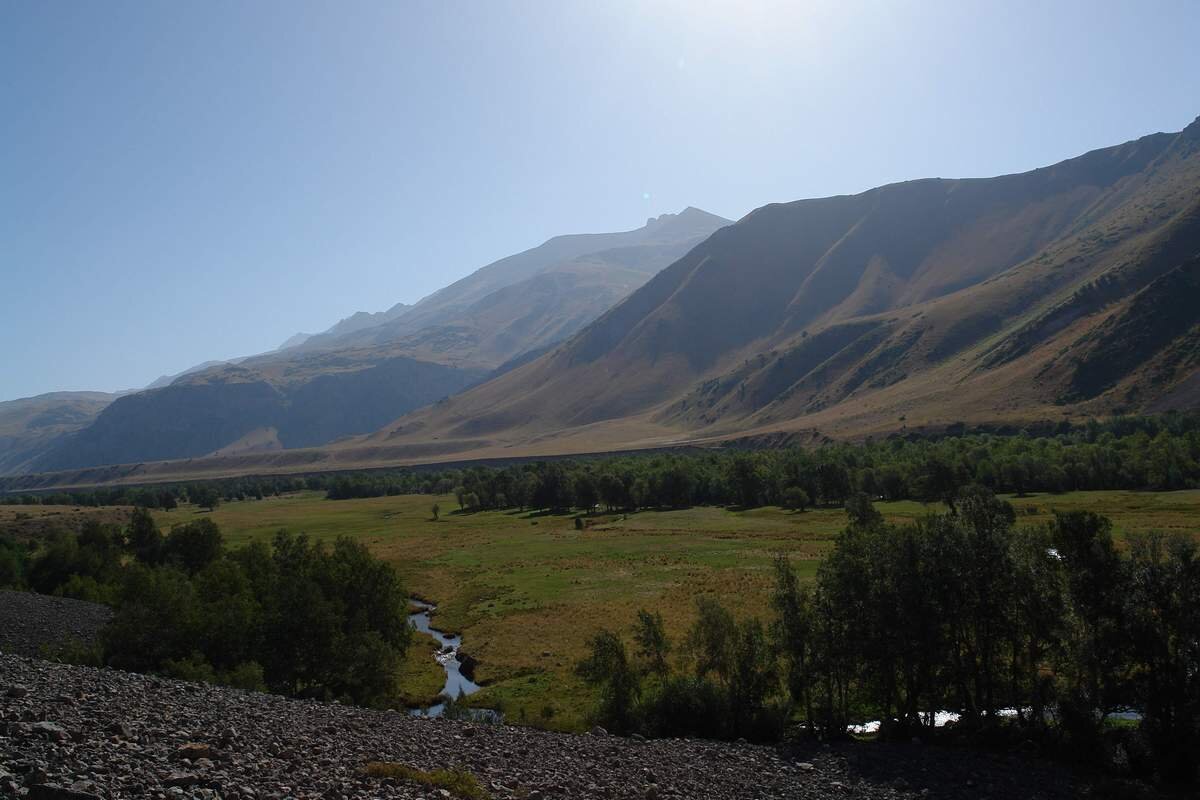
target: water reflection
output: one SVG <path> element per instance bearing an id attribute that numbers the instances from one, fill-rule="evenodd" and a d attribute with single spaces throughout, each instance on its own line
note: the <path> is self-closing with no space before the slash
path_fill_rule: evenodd
<path id="1" fill-rule="evenodd" d="M 418 632 L 433 636 L 440 646 L 435 658 L 445 671 L 446 681 L 441 694 L 443 699 L 456 699 L 470 695 L 478 691 L 481 687 L 462 673 L 462 663 L 459 657 L 459 649 L 461 645 L 461 636 L 447 634 L 431 626 L 431 615 L 436 606 L 413 598 L 409 602 L 417 609 L 409 615 L 409 622 Z M 413 715 L 435 717 L 442 716 L 446 710 L 446 702 L 440 702 L 426 708 L 412 709 Z M 494 716 L 494 712 L 489 711 L 485 716 Z"/>

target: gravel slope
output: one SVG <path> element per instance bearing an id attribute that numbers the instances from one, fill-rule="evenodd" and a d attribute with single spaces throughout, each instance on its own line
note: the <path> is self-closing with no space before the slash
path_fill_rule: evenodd
<path id="1" fill-rule="evenodd" d="M 203 797 L 248 798 L 443 797 L 440 791 L 410 783 L 364 778 L 361 768 L 371 760 L 393 761 L 423 769 L 459 767 L 471 770 L 494 798 L 902 798 L 1059 798 L 1073 796 L 1066 774 L 1052 767 L 1001 757 L 916 745 L 851 745 L 795 751 L 749 745 L 670 740 L 644 742 L 602 735 L 572 736 L 519 728 L 411 718 L 399 713 L 300 701 L 114 671 L 70 666 L 0 654 L 0 794 L 36 797 Z"/>
<path id="2" fill-rule="evenodd" d="M 52 647 L 72 641 L 87 643 L 94 641 L 100 629 L 112 617 L 112 611 L 106 606 L 88 602 L 18 591 L 0 590 L 0 652 L 37 656 L 43 647 Z"/>
<path id="3" fill-rule="evenodd" d="M 915 744 L 787 748 L 677 740 L 641 741 L 603 735 L 573 736 L 522 728 L 414 718 L 401 713 L 310 702 L 116 671 L 63 665 L 15 654 L 36 652 L 40 644 L 92 637 L 110 613 L 99 605 L 4 591 L 0 595 L 0 796 L 77 800 L 150 797 L 257 798 L 443 798 L 443 791 L 408 782 L 364 777 L 363 768 L 370 761 L 398 762 L 419 769 L 460 768 L 472 772 L 494 800 L 581 798 L 699 799 L 840 798 L 1011 798 L 1052 800 L 1076 796 L 1069 774 L 1059 768 L 1015 755 L 1000 756 Z"/>

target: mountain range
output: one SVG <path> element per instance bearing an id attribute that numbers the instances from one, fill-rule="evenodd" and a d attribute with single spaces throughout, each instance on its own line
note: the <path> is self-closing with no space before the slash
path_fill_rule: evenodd
<path id="1" fill-rule="evenodd" d="M 280 377 L 313 359 L 354 360 L 354 354 L 390 352 L 476 376 L 433 404 L 396 405 L 362 421 L 352 438 L 276 453 L 223 452 L 188 462 L 74 474 L 54 480 L 83 481 L 293 470 L 602 451 L 734 441 L 803 441 L 982 426 L 1016 428 L 1126 412 L 1155 412 L 1200 406 L 1200 124 L 1199 120 L 1181 132 L 1152 135 L 1025 173 L 988 178 L 914 180 L 849 195 L 766 205 L 730 225 L 692 209 L 626 234 L 562 238 L 488 266 L 383 322 L 339 336 L 316 336 L 278 355 L 186 376 L 170 386 L 236 383 L 241 369 L 266 379 L 272 364 L 287 364 Z M 119 405 L 139 402 L 136 396 L 120 399 L 36 466 L 45 469 L 117 462 L 99 451 L 80 459 L 80 445 Z M 669 253 L 661 231 L 687 221 L 692 240 L 681 236 Z M 610 294 L 588 284 L 603 275 Z"/>
<path id="2" fill-rule="evenodd" d="M 716 233 L 554 352 L 437 406 L 403 417 L 355 447 L 392 447 L 436 441 L 456 453 L 549 445 L 561 449 L 607 449 L 819 430 L 822 436 L 861 436 L 962 424 L 1018 424 L 1119 412 L 1195 408 L 1200 396 L 1200 119 L 1179 134 L 1156 134 L 1026 173 L 985 179 L 910 181 L 853 195 L 764 206 Z"/>
<path id="3" fill-rule="evenodd" d="M 358 312 L 316 335 L 298 334 L 270 353 L 227 361 L 211 361 L 157 380 L 141 392 L 82 400 L 59 392 L 22 402 L 70 410 L 73 425 L 22 429 L 22 420 L 38 417 L 0 411 L 0 431 L 10 431 L 0 442 L 0 474 L 248 453 L 324 445 L 346 436 L 369 433 L 402 414 L 464 389 L 567 338 L 729 221 L 691 207 L 678 214 L 663 214 L 634 231 L 557 236 L 539 246 L 488 265 L 411 306 L 399 304 L 379 313 Z"/>

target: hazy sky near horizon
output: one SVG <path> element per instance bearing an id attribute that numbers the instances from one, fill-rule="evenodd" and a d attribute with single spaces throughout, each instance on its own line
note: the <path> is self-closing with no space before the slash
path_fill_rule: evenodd
<path id="1" fill-rule="evenodd" d="M 990 175 L 1025 170 L 1157 131 L 1178 131 L 1200 114 L 1200 78 L 1195 47 L 1200 1 L 911 2 L 633 0 L 518 2 L 73 2 L 65 0 L 9 0 L 0 9 L 0 400 L 59 390 L 132 388 L 205 360 L 269 351 L 296 331 L 315 332 L 353 312 L 412 302 L 493 260 L 535 245 L 555 234 L 636 228 L 650 216 L 692 205 L 734 219 L 767 202 L 853 192 L 905 178 Z"/>

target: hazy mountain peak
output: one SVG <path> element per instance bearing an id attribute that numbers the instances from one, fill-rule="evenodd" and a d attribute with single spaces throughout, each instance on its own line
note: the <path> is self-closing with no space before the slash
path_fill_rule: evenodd
<path id="1" fill-rule="evenodd" d="M 395 341 L 423 330 L 464 322 L 462 316 L 494 293 L 520 284 L 540 274 L 566 267 L 577 268 L 580 257 L 588 257 L 594 265 L 605 264 L 627 278 L 624 267 L 633 266 L 636 272 L 652 274 L 718 229 L 732 223 L 728 220 L 690 206 L 678 213 L 666 213 L 649 219 L 643 227 L 619 232 L 566 234 L 552 237 L 536 247 L 497 260 L 420 300 L 399 318 L 387 319 L 386 325 L 375 322 L 365 331 L 357 324 L 352 330 L 333 329 L 312 339 L 305 347 L 345 346 L 352 343 L 361 344 Z M 633 287 L 627 287 L 602 302 L 614 302 Z M 438 329 L 456 339 L 461 339 L 461 331 L 454 333 Z M 528 338 L 528 332 L 516 335 L 520 339 Z M 633 254 L 635 248 L 642 248 L 642 252 Z M 662 260 L 668 252 L 672 258 Z M 595 316 L 588 312 L 587 321 Z"/>
<path id="2" fill-rule="evenodd" d="M 203 371 L 221 365 L 234 362 L 222 360 L 208 360 L 177 373 L 169 375 L 163 375 L 144 387 L 144 390 L 150 390 L 162 388 L 168 386 L 177 379 L 194 373 Z"/>
<path id="3" fill-rule="evenodd" d="M 1182 131 L 1182 135 L 1191 139 L 1200 139 L 1200 116 L 1199 116 Z"/>
<path id="4" fill-rule="evenodd" d="M 298 332 L 290 337 L 275 349 L 280 350 L 284 350 L 302 345 L 306 341 L 311 338 L 313 334 Z"/>
<path id="5" fill-rule="evenodd" d="M 731 223 L 731 221 L 693 206 L 689 206 L 677 213 L 664 213 L 654 217 L 649 217 L 644 227 L 647 231 L 672 225 L 704 225 L 720 227 Z"/>
<path id="6" fill-rule="evenodd" d="M 332 339 L 391 322 L 399 318 L 414 307 L 401 302 L 394 305 L 385 311 L 379 312 L 356 311 L 319 334 L 309 334 L 299 333 L 292 336 L 276 349 L 280 351 L 316 342 L 325 343 Z"/>

